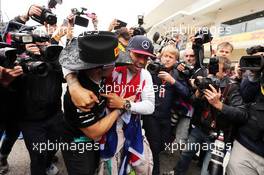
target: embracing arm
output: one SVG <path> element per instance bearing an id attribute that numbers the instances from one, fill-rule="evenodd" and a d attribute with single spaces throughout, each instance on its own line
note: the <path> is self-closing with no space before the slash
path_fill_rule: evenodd
<path id="1" fill-rule="evenodd" d="M 88 127 L 82 128 L 79 129 L 88 137 L 95 140 L 96 139 L 97 139 L 106 133 L 112 126 L 117 119 L 121 114 L 120 110 L 117 109 L 113 111 L 100 120 L 98 121 L 94 124 Z"/>

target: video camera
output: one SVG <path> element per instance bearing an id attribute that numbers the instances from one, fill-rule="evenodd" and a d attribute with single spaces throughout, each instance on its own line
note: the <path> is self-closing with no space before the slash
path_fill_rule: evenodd
<path id="1" fill-rule="evenodd" d="M 41 15 L 39 16 L 35 15 L 34 14 L 31 18 L 37 22 L 43 25 L 44 25 L 44 21 L 45 22 L 48 24 L 53 25 L 57 23 L 57 19 L 56 15 L 52 13 L 50 9 L 48 9 L 43 6 L 42 9 Z"/>
<path id="2" fill-rule="evenodd" d="M 40 76 L 45 76 L 48 74 L 49 68 L 49 64 L 57 61 L 60 53 L 63 48 L 62 46 L 55 45 L 51 45 L 49 46 L 40 48 L 41 56 L 33 56 L 23 55 L 17 56 L 17 49 L 8 47 L 2 48 L 0 50 L 0 65 L 7 68 L 12 68 L 17 65 L 20 65 L 22 68 L 24 73 L 28 74 L 32 74 Z"/>
<path id="3" fill-rule="evenodd" d="M 12 68 L 15 66 L 20 65 L 22 68 L 24 73 L 28 73 L 33 74 L 40 76 L 44 76 L 47 75 L 48 70 L 48 66 L 45 62 L 41 61 L 34 60 L 33 58 L 29 57 L 28 56 L 23 58 L 21 57 L 17 57 L 17 50 L 14 48 L 7 47 L 5 48 L 1 48 L 0 51 L 0 65 L 6 68 Z"/>
<path id="4" fill-rule="evenodd" d="M 45 42 L 50 41 L 50 39 L 49 35 L 45 34 L 46 35 L 41 35 L 28 32 L 24 32 L 26 33 L 10 33 L 12 41 L 18 43 L 22 44 L 26 44 L 40 42 Z"/>
<path id="5" fill-rule="evenodd" d="M 10 39 L 10 44 L 5 44 L 0 50 L 0 65 L 7 68 L 12 68 L 17 65 L 20 65 L 22 68 L 24 73 L 28 73 L 43 76 L 47 75 L 50 62 L 51 63 L 55 63 L 58 59 L 60 53 L 63 48 L 64 47 L 56 45 L 44 46 L 39 46 L 40 51 L 41 55 L 39 56 L 28 53 L 28 54 L 23 53 L 26 51 L 25 46 L 26 44 L 39 42 L 41 43 L 45 42 L 50 41 L 50 37 L 46 34 L 42 33 L 41 30 L 32 31 L 37 28 L 34 26 L 27 26 L 23 24 L 12 21 L 7 24 L 6 35 L 6 40 Z"/>
<path id="6" fill-rule="evenodd" d="M 240 69 L 243 70 L 249 70 L 259 72 L 264 72 L 264 58 L 263 54 L 257 55 L 252 55 L 260 52 L 264 52 L 264 47 L 260 45 L 256 45 L 256 46 L 251 47 L 246 50 L 247 52 L 250 56 L 242 56 L 240 60 Z"/>
<path id="7" fill-rule="evenodd" d="M 260 72 L 262 71 L 263 73 L 264 69 L 264 59 L 263 55 L 253 55 L 249 56 L 242 56 L 240 60 L 240 69 L 243 70 L 248 70 Z"/>
<path id="8" fill-rule="evenodd" d="M 87 16 L 88 17 L 94 19 L 96 15 L 95 13 L 91 13 L 91 14 L 84 11 L 87 11 L 87 9 L 83 7 L 81 7 L 81 10 L 79 10 L 76 8 L 72 8 L 71 10 L 72 14 L 74 14 L 75 15 L 74 20 L 74 24 L 84 27 L 87 27 L 89 23 L 89 19 L 82 17 L 81 15 Z"/>
<path id="9" fill-rule="evenodd" d="M 25 44 L 40 42 L 40 43 L 45 42 L 49 42 L 50 40 L 50 36 L 41 30 L 34 30 L 38 27 L 32 26 L 27 26 L 18 22 L 10 21 L 7 25 L 5 41 L 8 43 L 10 43 L 10 47 L 16 48 L 18 54 L 23 53 L 25 50 Z"/>

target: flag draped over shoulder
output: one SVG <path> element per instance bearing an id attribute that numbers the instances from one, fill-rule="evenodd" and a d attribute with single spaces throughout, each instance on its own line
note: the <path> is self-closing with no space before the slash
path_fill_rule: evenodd
<path id="1" fill-rule="evenodd" d="M 142 130 L 140 120 L 140 115 L 136 114 L 133 114 L 126 112 L 121 117 L 124 122 L 123 129 L 125 140 L 123 150 L 124 155 L 121 166 L 119 170 L 119 175 L 123 175 L 126 174 L 127 165 L 130 164 L 133 166 L 140 164 L 142 158 L 144 160 L 143 151 L 143 141 Z M 120 96 L 123 95 L 125 99 L 134 95 L 136 96 L 135 101 L 136 102 L 141 100 L 141 92 L 145 85 L 145 80 L 140 85 L 140 71 L 135 75 L 131 79 L 127 84 L 127 67 L 123 67 L 116 67 L 114 72 L 117 72 L 116 76 L 112 76 L 111 78 L 107 80 L 107 85 L 119 85 L 123 88 L 118 88 L 118 91 L 114 91 Z M 107 133 L 103 136 L 99 142 L 100 144 L 100 152 L 101 158 L 106 159 L 106 160 L 111 158 L 117 153 L 117 149 L 118 137 L 116 130 L 116 122 Z M 116 81 L 121 77 L 121 82 Z M 142 89 L 139 91 L 137 90 Z"/>

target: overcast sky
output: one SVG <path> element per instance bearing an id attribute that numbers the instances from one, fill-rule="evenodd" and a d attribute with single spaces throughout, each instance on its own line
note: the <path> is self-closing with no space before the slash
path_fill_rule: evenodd
<path id="1" fill-rule="evenodd" d="M 128 27 L 133 26 L 137 24 L 137 15 L 141 14 L 145 15 L 164 0 L 63 0 L 63 5 L 57 5 L 56 9 L 53 12 L 57 15 L 59 24 L 70 12 L 70 8 L 75 8 L 84 7 L 88 9 L 87 12 L 91 13 L 93 12 L 97 14 L 99 21 L 99 29 L 103 30 L 108 28 L 110 22 L 115 18 L 122 20 L 128 23 Z M 9 20 L 20 14 L 22 14 L 27 11 L 27 10 L 31 4 L 47 5 L 48 0 L 1 0 L 1 7 L 4 21 Z M 34 25 L 34 22 L 30 22 L 26 24 Z"/>

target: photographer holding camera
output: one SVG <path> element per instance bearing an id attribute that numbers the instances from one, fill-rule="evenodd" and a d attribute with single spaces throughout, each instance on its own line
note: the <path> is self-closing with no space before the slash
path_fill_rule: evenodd
<path id="1" fill-rule="evenodd" d="M 220 80 L 219 84 L 217 79 L 211 79 L 210 81 L 206 78 L 198 77 L 196 85 L 197 85 L 199 90 L 197 90 L 195 94 L 197 98 L 194 102 L 195 110 L 193 118 L 192 123 L 194 127 L 191 131 L 189 136 L 187 145 L 188 145 L 187 149 L 183 150 L 181 154 L 180 159 L 177 164 L 175 168 L 175 174 L 186 174 L 186 173 L 191 162 L 192 158 L 199 150 L 196 145 L 206 145 L 206 156 L 204 160 L 201 174 L 204 175 L 208 174 L 208 167 L 211 155 L 211 149 L 210 144 L 212 144 L 216 138 L 211 136 L 214 132 L 218 133 L 220 130 L 224 131 L 224 142 L 229 143 L 232 141 L 234 133 L 233 134 L 234 127 L 243 121 L 236 118 L 246 118 L 247 115 L 242 106 L 243 102 L 241 97 L 239 93 L 239 89 L 238 85 L 231 81 L 227 74 L 230 68 L 231 62 L 225 57 L 220 57 L 219 60 L 218 72 L 222 72 L 222 76 L 219 76 L 216 72 L 216 77 Z M 204 149 L 204 146 L 200 147 Z"/>
<path id="2" fill-rule="evenodd" d="M 31 163 L 31 175 L 43 174 L 44 175 L 52 165 L 51 162 L 57 150 L 47 151 L 49 150 L 44 150 L 43 152 L 39 152 L 39 150 L 34 149 L 33 145 L 40 144 L 47 144 L 47 142 L 55 142 L 59 140 L 60 134 L 60 130 L 61 122 L 63 114 L 61 108 L 61 101 L 62 87 L 63 77 L 61 68 L 58 61 L 58 53 L 57 56 L 57 60 L 53 61 L 49 63 L 43 62 L 48 66 L 48 70 L 42 70 L 46 73 L 41 72 L 40 75 L 29 73 L 22 77 L 20 91 L 21 91 L 20 96 L 22 107 L 21 128 L 24 138 L 25 143 L 30 155 Z M 39 60 L 43 60 L 44 54 L 41 50 L 45 50 L 50 43 L 46 42 L 39 43 L 26 44 L 26 51 L 30 54 L 33 59 Z M 35 64 L 33 62 L 28 64 Z"/>
<path id="3" fill-rule="evenodd" d="M 175 64 L 177 63 L 179 56 L 178 50 L 176 49 L 174 45 L 166 45 L 162 50 L 160 57 L 160 63 L 150 63 L 147 68 L 151 72 L 154 86 L 158 87 L 158 90 L 155 91 L 155 110 L 153 114 L 143 117 L 143 127 L 146 132 L 146 136 L 150 144 L 151 152 L 152 150 L 154 164 L 153 171 L 152 175 L 160 175 L 159 166 L 159 155 L 161 151 L 165 148 L 165 143 L 168 143 L 171 136 L 171 110 L 176 104 L 179 99 L 183 100 L 187 98 L 190 94 L 188 86 L 186 80 L 179 78 L 179 72 L 175 68 Z M 181 127 L 182 130 L 187 130 L 189 128 Z"/>
<path id="4" fill-rule="evenodd" d="M 35 145 L 45 144 L 58 141 L 60 136 L 60 124 L 63 114 L 61 108 L 61 98 L 63 77 L 61 67 L 59 64 L 58 59 L 59 54 L 62 48 L 61 46 L 50 46 L 50 39 L 45 31 L 38 29 L 31 31 L 35 27 L 30 27 L 17 23 L 18 22 L 24 23 L 29 19 L 23 16 L 19 16 L 10 22 L 16 27 L 13 29 L 7 28 L 7 32 L 19 31 L 16 28 L 21 29 L 31 28 L 25 33 L 32 38 L 31 43 L 21 43 L 12 39 L 12 44 L 22 46 L 21 48 L 17 48 L 21 55 L 16 59 L 15 64 L 21 65 L 23 70 L 24 74 L 20 79 L 17 86 L 19 91 L 18 96 L 20 116 L 19 124 L 23 134 L 25 143 L 30 155 L 31 163 L 31 175 L 42 174 L 55 174 L 59 171 L 53 163 L 52 165 L 52 160 L 57 150 L 48 151 L 46 148 L 42 153 Z M 40 7 L 36 5 L 32 5 L 27 13 L 28 17 L 34 15 L 40 15 L 41 11 Z"/>
<path id="5" fill-rule="evenodd" d="M 263 84 L 264 80 L 263 73 L 263 66 L 264 60 L 263 56 L 264 52 L 264 46 L 254 46 L 248 49 L 247 48 L 247 53 L 252 56 L 243 56 L 240 61 L 241 70 L 249 71 L 249 74 L 245 77 L 244 77 L 240 86 L 241 90 L 241 94 L 246 103 L 248 103 L 247 109 L 249 114 L 248 118 L 243 118 L 244 124 L 239 127 L 238 134 L 234 143 L 231 154 L 231 157 L 227 167 L 227 175 L 234 175 L 238 174 L 245 175 L 257 175 L 264 174 L 264 150 L 263 152 L 264 144 L 264 92 L 264 88 Z"/>

